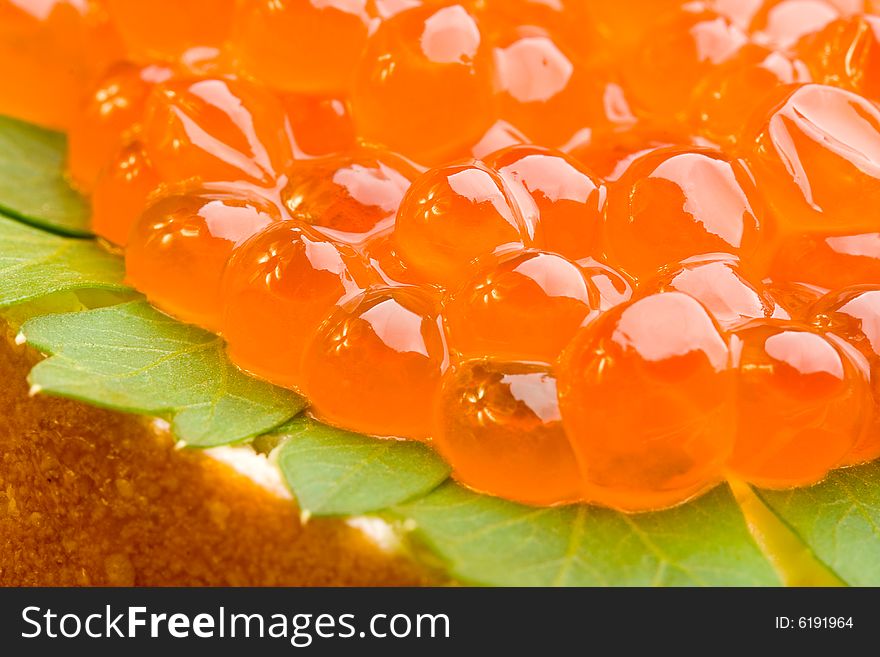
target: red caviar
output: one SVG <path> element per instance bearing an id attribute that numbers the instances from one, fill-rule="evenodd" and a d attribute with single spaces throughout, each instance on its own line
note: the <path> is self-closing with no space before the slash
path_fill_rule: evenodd
<path id="1" fill-rule="evenodd" d="M 838 467 L 880 458 L 880 300 L 880 108 L 877 3 L 858 0 L 633 0 L 618 3 L 571 0 L 154 0 L 0 0 L 0 88 L 0 113 L 69 131 L 68 174 L 78 190 L 91 195 L 94 232 L 125 252 L 128 280 L 160 309 L 223 335 L 233 364 L 306 397 L 314 417 L 347 430 L 433 444 L 463 485 L 528 505 L 586 502 L 633 513 L 685 502 L 731 476 L 762 487 L 810 486 Z"/>

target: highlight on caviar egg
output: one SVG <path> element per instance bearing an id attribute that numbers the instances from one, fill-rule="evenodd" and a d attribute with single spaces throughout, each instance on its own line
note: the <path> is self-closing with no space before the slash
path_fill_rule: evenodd
<path id="1" fill-rule="evenodd" d="M 856 446 L 861 444 L 870 425 L 873 405 L 867 365 L 863 356 L 842 338 L 800 323 L 781 320 L 758 320 L 734 332 L 732 343 L 737 362 L 737 406 L 735 447 L 728 464 L 730 471 L 746 481 L 765 488 L 787 488 L 813 484 L 824 478 L 830 470 L 847 462 L 847 457 Z"/>
<path id="2" fill-rule="evenodd" d="M 725 465 L 734 448 L 735 382 L 727 340 L 706 309 L 695 299 L 678 291 L 649 295 L 614 308 L 580 330 L 567 349 L 558 371 L 561 416 L 587 485 L 587 497 L 594 502 L 627 511 L 645 511 L 679 504 L 722 481 Z"/>
<path id="3" fill-rule="evenodd" d="M 223 303 L 220 282 L 227 262 L 235 249 L 273 222 L 280 220 L 280 211 L 272 203 L 234 187 L 209 186 L 202 189 L 186 189 L 162 197 L 148 205 L 132 230 L 126 249 L 126 270 L 128 280 L 160 308 L 181 319 L 215 330 L 219 329 Z"/>
<path id="4" fill-rule="evenodd" d="M 493 359 L 467 360 L 446 372 L 434 414 L 434 444 L 453 469 L 453 476 L 459 481 L 479 491 L 529 504 L 553 505 L 581 501 L 584 496 L 584 486 L 578 465 L 562 424 L 557 395 L 557 383 L 548 365 Z"/>
<path id="5" fill-rule="evenodd" d="M 809 487 L 836 469 L 880 459 L 880 223 L 880 2 L 857 0 L 630 0 L 618 2 L 567 0 L 0 0 L 0 89 L 0 114 L 67 133 L 66 177 L 91 206 L 91 227 L 102 247 L 124 255 L 127 281 L 161 311 L 220 334 L 233 365 L 260 379 L 299 392 L 315 419 L 355 433 L 423 442 L 446 460 L 456 481 L 481 493 L 536 506 L 585 503 L 633 513 L 674 507 L 730 479 L 768 488 Z"/>

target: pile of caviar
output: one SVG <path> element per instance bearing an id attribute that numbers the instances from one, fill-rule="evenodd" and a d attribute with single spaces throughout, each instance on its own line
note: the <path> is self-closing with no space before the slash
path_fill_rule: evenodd
<path id="1" fill-rule="evenodd" d="M 880 13 L 874 0 L 575 1 L 519 0 L 0 0 L 0 111 L 68 131 L 70 180 L 92 199 L 94 232 L 125 253 L 128 280 L 165 312 L 223 335 L 232 360 L 245 371 L 304 394 L 318 419 L 355 432 L 428 442 L 449 462 L 458 481 L 478 491 L 534 505 L 586 502 L 634 512 L 668 507 L 694 497 L 729 477 L 771 489 L 810 485 L 834 469 L 880 457 Z"/>

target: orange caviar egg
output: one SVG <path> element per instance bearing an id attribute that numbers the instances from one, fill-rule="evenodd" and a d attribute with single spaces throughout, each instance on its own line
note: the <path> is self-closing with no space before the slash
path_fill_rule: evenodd
<path id="1" fill-rule="evenodd" d="M 435 410 L 433 444 L 452 466 L 455 479 L 476 490 L 528 504 L 549 505 L 575 502 L 583 499 L 584 487 L 574 454 L 563 429 L 558 405 L 556 381 L 547 367 L 535 364 L 489 360 L 471 360 L 463 363 L 446 373 Z"/>
<path id="2" fill-rule="evenodd" d="M 455 283 L 463 277 L 469 264 L 477 258 L 488 255 L 502 247 L 520 247 L 531 240 L 529 229 L 512 199 L 510 191 L 497 173 L 478 163 L 472 163 L 430 170 L 417 178 L 404 196 L 395 221 L 395 241 L 401 255 L 412 268 L 441 284 Z"/>
<path id="3" fill-rule="evenodd" d="M 129 53 L 139 59 L 177 60 L 186 51 L 197 46 L 219 46 L 228 35 L 233 21 L 233 12 L 237 0 L 103 0 L 115 26 L 122 38 Z"/>
<path id="4" fill-rule="evenodd" d="M 559 393 L 563 423 L 587 483 L 589 499 L 622 511 L 642 511 L 662 508 L 685 501 L 721 480 L 723 466 L 733 447 L 733 379 L 728 346 L 709 314 L 698 301 L 677 291 L 651 295 L 614 308 L 580 330 L 563 357 L 559 373 Z"/>
<path id="5" fill-rule="evenodd" d="M 682 292 L 699 301 L 709 312 L 722 329 L 729 330 L 750 320 L 777 316 L 784 313 L 777 305 L 761 284 L 750 282 L 742 272 L 737 258 L 726 254 L 709 254 L 684 260 L 681 265 L 668 268 L 658 279 L 650 284 L 651 290 Z"/>
<path id="6" fill-rule="evenodd" d="M 875 230 L 876 223 L 871 213 L 864 211 L 865 205 L 880 195 L 880 111 L 872 103 L 850 92 L 827 86 L 811 84 L 786 89 L 781 99 L 776 101 L 769 115 L 759 116 L 758 124 L 749 131 L 753 138 L 747 158 L 763 196 L 774 215 L 781 233 L 788 234 L 812 230 L 844 233 Z"/>
<path id="7" fill-rule="evenodd" d="M 819 32 L 805 36 L 798 45 L 798 52 L 810 68 L 816 81 L 855 92 L 875 101 L 880 100 L 880 16 L 858 15 L 833 21 Z"/>
<path id="8" fill-rule="evenodd" d="M 637 111 L 672 118 L 682 118 L 686 105 L 682 100 L 687 99 L 704 78 L 718 66 L 735 57 L 748 42 L 747 36 L 726 18 L 695 3 L 673 14 L 648 34 L 635 52 L 634 61 L 625 68 L 625 85 Z"/>
<path id="9" fill-rule="evenodd" d="M 791 48 L 805 35 L 819 31 L 839 17 L 840 13 L 831 2 L 824 0 L 770 0 L 758 11 L 751 22 L 750 29 L 755 42 L 776 49 L 783 50 Z"/>
<path id="10" fill-rule="evenodd" d="M 626 2 L 584 2 L 587 11 L 609 48 L 623 50 L 627 50 L 638 45 L 645 35 L 657 29 L 657 22 L 673 11 L 678 10 L 682 4 L 682 0 L 626 0 Z"/>
<path id="11" fill-rule="evenodd" d="M 751 175 L 742 163 L 710 150 L 671 148 L 650 152 L 634 161 L 620 179 L 610 186 L 603 237 L 607 257 L 635 278 L 654 275 L 660 267 L 701 253 L 726 252 L 746 258 L 755 251 L 765 220 Z"/>
<path id="12" fill-rule="evenodd" d="M 66 129 L 74 115 L 81 95 L 92 77 L 118 54 L 118 45 L 99 4 L 85 0 L 0 0 L 0 87 L 5 90 L 0 96 L 0 115 L 8 115 L 53 128 Z"/>
<path id="13" fill-rule="evenodd" d="M 502 117 L 539 143 L 558 147 L 564 145 L 582 128 L 630 122 L 634 120 L 620 87 L 602 79 L 602 71 L 579 66 L 555 41 L 545 34 L 524 35 L 504 46 L 495 49 L 496 78 L 500 93 L 500 112 Z"/>
<path id="14" fill-rule="evenodd" d="M 198 190 L 187 190 L 159 198 L 147 207 L 132 231 L 126 250 L 126 265 L 127 279 L 159 307 L 180 319 L 215 330 L 219 329 L 223 302 L 220 281 L 226 265 L 235 248 L 273 222 L 281 220 L 279 210 L 270 203 L 241 189 L 213 186 Z"/>
<path id="15" fill-rule="evenodd" d="M 416 288 L 375 288 L 341 309 L 318 331 L 303 360 L 304 389 L 318 418 L 332 425 L 380 436 L 403 436 L 415 439 L 426 439 L 430 436 L 433 404 L 439 389 L 442 375 L 448 366 L 448 357 L 436 297 L 428 291 Z"/>
<path id="16" fill-rule="evenodd" d="M 808 284 L 788 281 L 783 283 L 770 281 L 766 287 L 767 292 L 777 304 L 779 309 L 773 316 L 778 319 L 785 319 L 786 315 L 791 319 L 808 322 L 810 318 L 813 305 L 829 291 L 826 289 Z"/>
<path id="17" fill-rule="evenodd" d="M 378 151 L 363 150 L 349 155 L 298 161 L 287 170 L 288 183 L 282 191 L 283 202 L 292 217 L 310 225 L 330 238 L 358 246 L 373 235 L 388 230 L 393 226 L 396 214 L 405 193 L 418 174 L 408 163 L 392 154 Z"/>
<path id="18" fill-rule="evenodd" d="M 84 106 L 73 121 L 68 134 L 68 171 L 75 184 L 81 189 L 87 191 L 91 190 L 101 170 L 121 148 L 135 136 L 143 117 L 146 98 L 152 85 L 169 79 L 172 73 L 168 68 L 154 65 L 139 67 L 129 63 L 121 63 L 111 68 L 103 78 L 98 86 L 87 98 Z"/>
<path id="19" fill-rule="evenodd" d="M 193 178 L 211 182 L 224 181 L 244 181 L 267 185 L 273 184 L 277 173 L 285 168 L 291 158 L 289 126 L 281 103 L 265 89 L 242 80 L 220 79 L 172 80 L 155 88 L 148 99 L 143 139 L 151 160 L 163 179 L 174 182 Z"/>
<path id="20" fill-rule="evenodd" d="M 124 148 L 103 168 L 96 181 L 91 200 L 92 209 L 91 226 L 95 233 L 114 244 L 123 246 L 127 244 L 132 227 L 138 219 L 151 194 L 160 186 L 160 179 L 140 142 L 134 142 Z"/>
<path id="21" fill-rule="evenodd" d="M 356 139 L 353 121 L 346 101 L 341 98 L 287 94 L 282 99 L 294 137 L 295 154 L 302 156 L 321 156 L 344 152 L 355 147 Z"/>
<path id="22" fill-rule="evenodd" d="M 444 312 L 451 350 L 466 357 L 490 356 L 505 360 L 540 361 L 553 362 L 591 312 L 598 308 L 600 292 L 592 288 L 577 265 L 556 254 L 532 251 L 509 254 L 500 258 L 468 280 L 445 300 Z"/>
<path id="23" fill-rule="evenodd" d="M 353 70 L 360 60 L 367 41 L 371 21 L 365 10 L 366 0 L 256 0 L 244 4 L 238 18 L 233 46 L 241 61 L 241 66 L 252 76 L 276 88 L 291 92 L 315 94 L 333 94 L 346 92 L 350 87 Z"/>
<path id="24" fill-rule="evenodd" d="M 526 219 L 534 225 L 535 242 L 545 250 L 555 252 L 572 259 L 589 257 L 598 253 L 605 192 L 601 182 L 576 161 L 562 153 L 535 146 L 517 146 L 491 155 L 484 162 L 497 171 L 513 192 Z"/>
<path id="25" fill-rule="evenodd" d="M 246 370 L 280 385 L 296 388 L 302 387 L 302 357 L 316 331 L 330 316 L 336 307 L 361 292 L 369 277 L 363 264 L 350 248 L 333 242 L 292 220 L 271 225 L 235 251 L 226 268 L 223 283 L 224 308 L 221 331 L 227 342 L 230 355 L 235 363 Z"/>
<path id="26" fill-rule="evenodd" d="M 777 248 L 770 270 L 771 277 L 777 280 L 792 280 L 829 289 L 833 289 L 861 283 L 880 284 L 880 232 L 852 234 L 810 234 L 794 236 L 782 242 Z"/>
<path id="27" fill-rule="evenodd" d="M 503 120 L 497 120 L 471 148 L 467 156 L 477 159 L 483 159 L 496 152 L 509 147 L 531 143 L 530 139 L 516 127 Z"/>
<path id="28" fill-rule="evenodd" d="M 833 468 L 840 465 L 853 447 L 861 441 L 870 408 L 870 393 L 865 362 L 857 351 L 835 336 L 822 334 L 802 324 L 773 320 L 758 320 L 735 332 L 732 345 L 738 361 L 738 400 L 736 445 L 727 467 L 733 474 L 758 486 L 776 488 L 808 485 L 819 481 Z"/>
<path id="29" fill-rule="evenodd" d="M 880 417 L 876 410 L 880 397 L 880 287 L 863 285 L 847 288 L 827 295 L 811 307 L 812 321 L 825 330 L 831 331 L 835 335 L 843 338 L 851 345 L 858 349 L 867 361 L 870 371 L 871 388 L 874 404 L 873 419 L 870 429 L 864 432 L 861 440 L 854 445 L 844 461 L 846 465 L 864 463 L 877 459 L 880 455 Z"/>
<path id="30" fill-rule="evenodd" d="M 372 37 L 357 69 L 352 101 L 352 110 L 358 132 L 365 141 L 383 145 L 424 165 L 437 165 L 476 142 L 496 120 L 491 52 L 483 41 L 477 21 L 460 4 L 439 8 L 427 6 L 401 12 L 383 23 Z"/>
<path id="31" fill-rule="evenodd" d="M 719 66 L 705 78 L 693 95 L 691 113 L 699 125 L 701 134 L 719 144 L 733 145 L 737 143 L 741 129 L 744 115 L 748 116 L 758 108 L 766 96 L 785 84 L 811 82 L 811 76 L 805 63 L 779 52 L 755 45 L 746 45 L 736 56 Z"/>
<path id="32" fill-rule="evenodd" d="M 590 289 L 597 292 L 595 308 L 601 312 L 606 311 L 630 299 L 633 292 L 633 282 L 622 273 L 605 264 L 590 257 L 580 259 L 576 261 L 588 282 Z"/>
<path id="33" fill-rule="evenodd" d="M 436 283 L 409 265 L 402 256 L 393 233 L 380 233 L 370 238 L 363 246 L 363 253 L 370 266 L 382 282 L 389 286 L 407 285 L 412 286 L 430 286 L 438 290 L 443 290 Z"/>

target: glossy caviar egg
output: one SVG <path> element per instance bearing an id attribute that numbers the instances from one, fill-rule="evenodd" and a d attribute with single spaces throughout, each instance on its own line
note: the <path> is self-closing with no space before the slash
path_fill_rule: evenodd
<path id="1" fill-rule="evenodd" d="M 380 233 L 372 237 L 363 245 L 362 252 L 376 275 L 383 283 L 389 286 L 431 286 L 439 290 L 443 288 L 431 280 L 420 270 L 414 268 L 402 257 L 393 233 Z"/>
<path id="2" fill-rule="evenodd" d="M 483 268 L 450 295 L 443 304 L 450 350 L 469 358 L 485 355 L 507 360 L 554 362 L 590 313 L 598 309 L 600 292 L 592 288 L 578 266 L 558 255 L 546 252 L 526 251 L 505 256 Z"/>
<path id="3" fill-rule="evenodd" d="M 90 192 L 101 170 L 121 148 L 136 135 L 143 118 L 146 98 L 152 85 L 170 79 L 172 72 L 167 67 L 153 65 L 140 67 L 124 62 L 111 67 L 98 85 L 86 99 L 84 105 L 73 121 L 68 134 L 68 172 L 79 189 Z"/>
<path id="4" fill-rule="evenodd" d="M 806 64 L 783 53 L 755 45 L 746 45 L 736 56 L 722 64 L 704 78 L 691 100 L 691 114 L 700 126 L 700 132 L 716 143 L 730 145 L 736 144 L 742 129 L 743 117 L 749 115 L 759 107 L 766 96 L 782 85 L 796 83 L 807 83 L 812 79 Z"/>
<path id="5" fill-rule="evenodd" d="M 656 116 L 681 118 L 686 108 L 686 100 L 704 78 L 718 66 L 734 57 L 748 42 L 747 36 L 726 18 L 698 4 L 689 4 L 665 20 L 647 35 L 635 51 L 634 60 L 625 67 L 624 83 L 637 110 Z"/>
<path id="6" fill-rule="evenodd" d="M 308 349 L 303 362 L 305 391 L 318 418 L 332 425 L 368 434 L 424 439 L 430 436 L 434 401 L 439 391 L 442 374 L 448 366 L 448 357 L 440 319 L 437 298 L 429 291 L 417 288 L 375 288 L 339 310 L 320 330 Z"/>
<path id="7" fill-rule="evenodd" d="M 503 149 L 514 146 L 529 144 L 532 140 L 509 122 L 502 120 L 497 120 L 472 147 L 463 159 L 470 157 L 476 159 L 483 159 L 492 154 Z"/>
<path id="8" fill-rule="evenodd" d="M 859 350 L 865 358 L 870 369 L 870 379 L 874 405 L 871 426 L 845 457 L 844 464 L 856 464 L 869 462 L 880 457 L 880 415 L 877 411 L 877 404 L 880 399 L 880 287 L 861 285 L 847 288 L 828 294 L 810 308 L 812 322 L 840 337 Z"/>
<path id="9" fill-rule="evenodd" d="M 595 306 L 600 312 L 604 312 L 631 299 L 633 292 L 633 282 L 621 272 L 591 257 L 580 259 L 576 261 L 588 282 L 590 289 L 598 294 Z"/>
<path id="10" fill-rule="evenodd" d="M 804 36 L 822 29 L 841 15 L 832 3 L 825 0 L 772 0 L 765 3 L 755 15 L 750 26 L 753 38 L 758 43 L 779 50 L 789 49 L 796 45 L 797 41 Z"/>
<path id="11" fill-rule="evenodd" d="M 380 144 L 421 164 L 435 166 L 477 142 L 497 118 L 493 88 L 492 57 L 474 17 L 458 4 L 440 8 L 425 6 L 402 12 L 383 23 L 372 37 L 356 73 L 356 80 L 352 97 L 352 109 L 358 133 L 368 142 Z"/>
<path id="12" fill-rule="evenodd" d="M 242 189 L 232 188 L 225 189 L 219 186 L 170 194 L 156 200 L 147 207 L 133 229 L 126 250 L 126 265 L 127 279 L 159 307 L 180 319 L 215 330 L 219 329 L 222 309 L 221 278 L 226 265 L 235 248 L 266 227 L 281 218 L 276 206 Z"/>
<path id="13" fill-rule="evenodd" d="M 783 282 L 771 281 L 766 283 L 766 291 L 777 304 L 778 309 L 774 317 L 780 319 L 790 319 L 806 322 L 810 320 L 813 305 L 827 293 L 827 289 L 803 283 L 789 281 Z"/>
<path id="14" fill-rule="evenodd" d="M 756 114 L 757 124 L 750 127 L 749 132 L 753 137 L 747 158 L 763 196 L 773 213 L 782 234 L 798 233 L 809 230 L 845 233 L 877 230 L 873 214 L 864 212 L 865 205 L 880 196 L 880 111 L 870 102 L 850 92 L 823 85 L 811 84 L 785 89 L 781 98 L 775 100 L 770 114 Z"/>
<path id="15" fill-rule="evenodd" d="M 880 284 L 880 232 L 850 234 L 833 234 L 811 233 L 793 236 L 779 244 L 770 268 L 770 276 L 777 280 L 792 280 L 829 289 L 833 289 L 862 283 L 871 284 Z"/>
<path id="16" fill-rule="evenodd" d="M 284 386 L 302 389 L 302 356 L 316 332 L 338 305 L 360 293 L 368 282 L 369 276 L 364 265 L 351 248 L 337 244 L 293 221 L 284 221 L 270 226 L 237 249 L 228 264 L 223 279 L 224 310 L 221 331 L 225 338 L 233 361 L 245 370 Z"/>
<path id="17" fill-rule="evenodd" d="M 581 129 L 587 126 L 595 127 L 632 121 L 632 114 L 619 86 L 614 86 L 602 69 L 594 69 L 578 63 L 548 34 L 527 34 L 503 43 L 503 47 L 496 47 L 494 53 L 497 84 L 500 90 L 500 115 L 539 143 L 556 147 L 564 145 Z"/>
<path id="18" fill-rule="evenodd" d="M 176 60 L 186 51 L 196 46 L 219 46 L 228 36 L 233 20 L 233 13 L 236 0 L 118 0 L 104 0 L 115 27 L 119 32 L 129 53 L 137 58 Z"/>
<path id="19" fill-rule="evenodd" d="M 91 199 L 92 212 L 91 227 L 96 234 L 116 245 L 123 246 L 127 244 L 132 227 L 137 221 L 150 196 L 160 185 L 160 179 L 140 142 L 133 142 L 121 150 L 102 170 L 98 177 Z"/>
<path id="20" fill-rule="evenodd" d="M 761 487 L 780 488 L 808 485 L 819 481 L 833 468 L 840 465 L 850 451 L 861 439 L 870 410 L 871 398 L 865 365 L 859 354 L 842 340 L 831 335 L 824 335 L 805 325 L 775 320 L 757 320 L 736 332 L 732 347 L 737 355 L 738 373 L 737 435 L 735 448 L 728 465 L 732 474 Z"/>
<path id="21" fill-rule="evenodd" d="M 558 405 L 556 380 L 547 367 L 538 364 L 489 360 L 470 360 L 447 372 L 435 409 L 433 444 L 453 468 L 453 477 L 475 490 L 528 504 L 547 505 L 576 502 L 583 498 L 584 487 L 574 454 L 563 429 Z"/>
<path id="22" fill-rule="evenodd" d="M 350 86 L 352 73 L 362 56 L 370 28 L 370 19 L 365 11 L 366 0 L 254 0 L 243 5 L 238 17 L 233 47 L 239 56 L 243 67 L 249 74 L 276 88 L 292 92 L 315 94 L 333 94 L 346 92 Z"/>
<path id="23" fill-rule="evenodd" d="M 0 87 L 6 91 L 0 95 L 0 115 L 10 115 L 26 121 L 58 129 L 66 129 L 91 78 L 119 56 L 119 45 L 100 6 L 85 0 L 44 0 L 37 2 L 24 0 L 0 0 Z"/>
<path id="24" fill-rule="evenodd" d="M 440 284 L 454 283 L 467 274 L 467 267 L 476 258 L 488 255 L 502 247 L 520 247 L 531 240 L 529 231 L 505 184 L 498 174 L 477 162 L 430 170 L 417 178 L 404 196 L 395 221 L 395 241 L 402 257 L 415 269 Z"/>
<path id="25" fill-rule="evenodd" d="M 486 165 L 497 170 L 514 194 L 525 218 L 534 224 L 535 242 L 545 250 L 555 252 L 573 260 L 593 256 L 600 251 L 599 242 L 605 193 L 600 181 L 575 160 L 559 152 L 535 146 L 518 146 L 493 154 L 485 160 Z"/>
<path id="26" fill-rule="evenodd" d="M 815 81 L 855 92 L 875 101 L 880 100 L 880 17 L 868 15 L 858 15 L 833 21 L 819 32 L 806 35 L 798 45 L 798 53 L 809 66 Z"/>
<path id="27" fill-rule="evenodd" d="M 636 278 L 653 275 L 662 266 L 704 253 L 725 252 L 746 258 L 755 251 L 765 219 L 762 205 L 755 191 L 751 175 L 742 163 L 709 150 L 663 149 L 651 152 L 635 160 L 620 179 L 610 186 L 603 236 L 603 243 L 608 257 L 625 271 Z"/>
<path id="28" fill-rule="evenodd" d="M 295 147 L 299 155 L 322 156 L 341 153 L 354 148 L 356 144 L 356 136 L 353 122 L 347 102 L 343 99 L 325 96 L 312 96 L 297 94 L 287 94 L 282 99 L 294 135 Z"/>
<path id="29" fill-rule="evenodd" d="M 646 35 L 657 29 L 657 22 L 670 13 L 679 9 L 683 0 L 628 0 L 624 2 L 584 2 L 587 11 L 597 30 L 609 48 L 626 51 L 636 46 Z"/>
<path id="30" fill-rule="evenodd" d="M 190 80 L 182 79 L 167 82 L 155 88 L 148 99 L 143 138 L 150 158 L 163 179 L 175 182 L 193 178 L 211 182 L 222 181 L 245 181 L 268 185 L 272 184 L 277 173 L 283 170 L 291 159 L 289 126 L 281 103 L 267 90 L 243 80 L 211 79 Z"/>
<path id="31" fill-rule="evenodd" d="M 709 315 L 698 301 L 677 291 L 650 295 L 614 308 L 580 330 L 565 353 L 558 372 L 560 401 L 563 423 L 587 483 L 589 499 L 622 511 L 643 511 L 657 509 L 683 502 L 721 480 L 723 466 L 733 447 L 734 378 L 731 371 L 729 347 Z"/>
<path id="32" fill-rule="evenodd" d="M 288 182 L 282 191 L 283 202 L 292 217 L 310 225 L 331 238 L 358 246 L 371 236 L 391 228 L 402 199 L 411 182 L 418 174 L 407 162 L 390 153 L 364 149 L 348 155 L 297 161 L 287 171 Z"/>
<path id="33" fill-rule="evenodd" d="M 684 260 L 680 265 L 670 267 L 661 274 L 657 280 L 649 283 L 650 289 L 658 291 L 676 291 L 684 293 L 699 301 L 708 311 L 722 329 L 729 330 L 750 320 L 777 316 L 780 311 L 773 299 L 760 283 L 751 282 L 742 272 L 737 258 L 726 254 L 708 254 Z"/>

